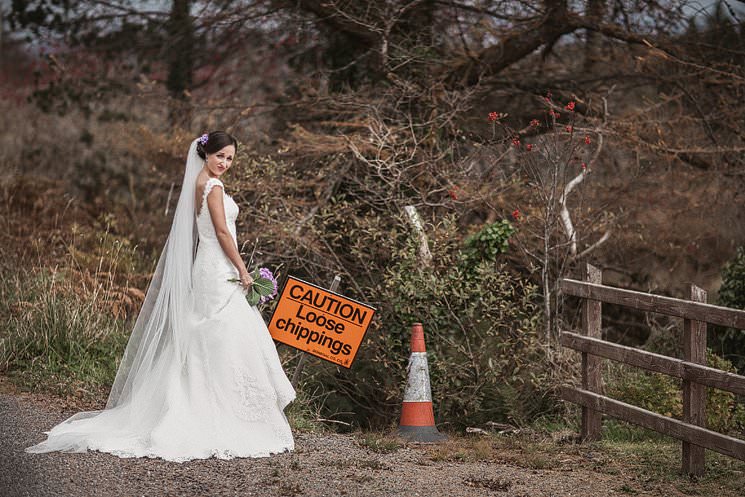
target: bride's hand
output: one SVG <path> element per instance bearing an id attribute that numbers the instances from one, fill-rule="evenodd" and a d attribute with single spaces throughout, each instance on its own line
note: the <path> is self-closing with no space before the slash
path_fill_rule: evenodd
<path id="1" fill-rule="evenodd" d="M 253 284 L 253 280 L 252 278 L 248 272 L 245 272 L 240 274 L 240 281 L 241 285 L 245 288 L 251 288 L 249 287 Z"/>

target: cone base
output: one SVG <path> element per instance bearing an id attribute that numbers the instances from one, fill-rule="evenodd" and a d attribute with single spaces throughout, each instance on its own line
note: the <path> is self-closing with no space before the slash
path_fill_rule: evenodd
<path id="1" fill-rule="evenodd" d="M 398 435 L 411 441 L 426 443 L 433 443 L 443 441 L 447 439 L 447 436 L 439 432 L 435 426 L 399 426 L 398 431 Z"/>

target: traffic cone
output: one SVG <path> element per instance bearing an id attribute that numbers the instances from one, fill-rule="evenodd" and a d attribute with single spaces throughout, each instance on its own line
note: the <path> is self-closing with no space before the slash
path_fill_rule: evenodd
<path id="1" fill-rule="evenodd" d="M 440 433 L 435 426 L 427 357 L 425 346 L 423 327 L 421 323 L 416 323 L 412 325 L 411 348 L 411 354 L 407 370 L 408 374 L 407 386 L 405 391 L 398 433 L 402 436 L 416 442 L 436 442 L 444 440 L 446 436 Z"/>

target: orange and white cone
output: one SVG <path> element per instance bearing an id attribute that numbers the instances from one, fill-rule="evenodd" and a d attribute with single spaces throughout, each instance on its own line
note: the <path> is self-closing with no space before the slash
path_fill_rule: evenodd
<path id="1" fill-rule="evenodd" d="M 408 367 L 408 379 L 404 397 L 398 434 L 415 442 L 435 442 L 443 440 L 447 437 L 440 433 L 435 426 L 427 357 L 425 345 L 423 328 L 421 323 L 412 324 L 411 348 L 411 354 Z"/>

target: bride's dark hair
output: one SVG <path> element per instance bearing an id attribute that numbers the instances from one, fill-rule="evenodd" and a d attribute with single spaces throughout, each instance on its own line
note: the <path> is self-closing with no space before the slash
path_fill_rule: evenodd
<path id="1" fill-rule="evenodd" d="M 197 145 L 197 153 L 202 159 L 206 160 L 206 156 L 217 152 L 228 145 L 233 145 L 237 153 L 238 145 L 237 140 L 231 135 L 223 131 L 213 131 L 207 135 L 207 140 L 203 144 L 201 140 Z"/>

